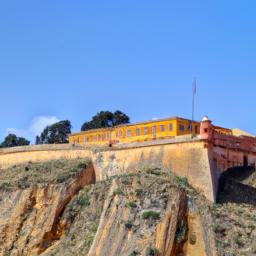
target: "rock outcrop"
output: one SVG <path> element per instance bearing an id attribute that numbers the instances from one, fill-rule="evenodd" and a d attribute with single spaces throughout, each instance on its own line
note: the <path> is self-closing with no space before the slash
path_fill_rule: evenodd
<path id="1" fill-rule="evenodd" d="M 85 160 L 78 159 L 74 160 L 61 160 L 44 163 L 30 163 L 13 167 L 0 172 L 0 256 L 31 256 L 35 255 L 52 256 L 86 255 L 91 256 L 218 256 L 254 255 L 256 253 L 255 238 L 256 231 L 255 222 L 256 210 L 255 205 L 237 205 L 233 203 L 226 203 L 222 205 L 213 204 L 189 186 L 187 179 L 175 176 L 171 173 L 158 168 L 143 168 L 124 175 L 110 177 L 103 181 L 96 182 L 94 167 L 89 159 Z M 246 178 L 246 185 L 255 184 L 255 175 Z"/>

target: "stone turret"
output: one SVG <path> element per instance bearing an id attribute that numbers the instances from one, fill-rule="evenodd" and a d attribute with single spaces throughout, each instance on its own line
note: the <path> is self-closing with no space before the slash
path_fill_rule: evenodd
<path id="1" fill-rule="evenodd" d="M 207 117 L 209 116 L 204 116 L 201 122 L 200 127 L 200 133 L 201 139 L 206 140 L 207 140 L 211 141 L 213 138 L 213 134 L 214 130 L 213 128 L 212 121 Z"/>

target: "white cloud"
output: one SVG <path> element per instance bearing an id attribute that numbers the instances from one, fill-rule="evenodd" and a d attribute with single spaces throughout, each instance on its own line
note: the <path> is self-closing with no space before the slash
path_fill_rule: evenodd
<path id="1" fill-rule="evenodd" d="M 51 125 L 55 123 L 61 121 L 55 116 L 39 116 L 34 118 L 29 126 L 29 127 L 23 130 L 21 129 L 12 128 L 8 128 L 6 131 L 6 135 L 11 134 L 15 134 L 20 137 L 24 137 L 29 139 L 33 142 L 35 138 L 38 134 L 39 136 L 46 126 Z"/>
<path id="2" fill-rule="evenodd" d="M 38 116 L 33 119 L 30 126 L 28 130 L 28 132 L 34 135 L 34 136 L 39 135 L 40 135 L 43 130 L 46 126 L 51 125 L 60 121 L 57 117 L 53 116 Z"/>

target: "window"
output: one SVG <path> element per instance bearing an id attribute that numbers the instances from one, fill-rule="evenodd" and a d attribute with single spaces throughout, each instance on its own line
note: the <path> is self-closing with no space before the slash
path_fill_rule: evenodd
<path id="1" fill-rule="evenodd" d="M 190 123 L 188 126 L 188 131 L 192 131 L 192 125 Z"/>
<path id="2" fill-rule="evenodd" d="M 100 141 L 101 140 L 101 136 L 99 135 L 98 134 L 98 139 L 96 140 Z"/>
<path id="3" fill-rule="evenodd" d="M 148 127 L 144 127 L 144 135 L 147 135 L 149 131 Z"/>
<path id="4" fill-rule="evenodd" d="M 84 141 L 87 142 L 88 142 L 88 138 L 89 137 L 85 136 Z"/>
<path id="5" fill-rule="evenodd" d="M 165 125 L 161 125 L 161 132 L 165 132 Z"/>
<path id="6" fill-rule="evenodd" d="M 180 125 L 179 127 L 180 131 L 185 131 L 185 126 L 181 124 Z"/>
<path id="7" fill-rule="evenodd" d="M 173 124 L 171 122 L 169 125 L 169 131 L 173 131 Z"/>
<path id="8" fill-rule="evenodd" d="M 136 136 L 140 136 L 140 129 L 138 128 L 136 128 Z"/>
<path id="9" fill-rule="evenodd" d="M 195 126 L 195 132 L 197 135 L 198 131 L 198 126 Z"/>
<path id="10" fill-rule="evenodd" d="M 126 135 L 127 137 L 131 137 L 131 130 L 127 130 Z"/>
<path id="11" fill-rule="evenodd" d="M 153 126 L 152 129 L 152 134 L 154 134 L 155 136 L 156 132 L 156 126 Z"/>

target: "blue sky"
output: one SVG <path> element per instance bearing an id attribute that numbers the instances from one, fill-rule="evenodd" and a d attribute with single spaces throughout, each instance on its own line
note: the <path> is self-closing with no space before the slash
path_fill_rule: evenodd
<path id="1" fill-rule="evenodd" d="M 205 1 L 159 1 L 133 0 L 83 1 L 47 0 L 41 1 L 27 0 L 13 1 L 1 1 L 0 6 L 0 134 L 1 140 L 9 131 L 32 138 L 45 124 L 64 119 L 72 120 L 73 131 L 79 130 L 83 122 L 90 119 L 97 111 L 121 109 L 131 117 L 131 121 L 139 121 L 176 115 L 187 117 L 191 117 L 191 85 L 194 77 L 197 77 L 198 91 L 196 98 L 196 120 L 207 114 L 216 124 L 228 127 L 238 127 L 256 134 L 255 110 L 254 106 L 256 91 L 256 28 L 255 1 L 231 1 L 227 0 Z"/>

